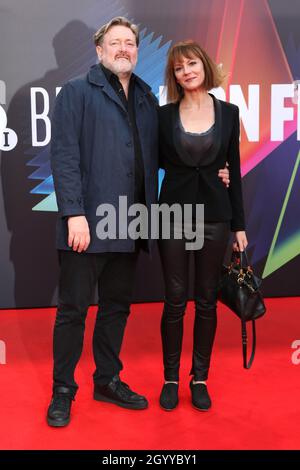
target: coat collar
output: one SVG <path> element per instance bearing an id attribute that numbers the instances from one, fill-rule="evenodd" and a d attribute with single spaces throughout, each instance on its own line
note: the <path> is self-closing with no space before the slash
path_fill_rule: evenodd
<path id="1" fill-rule="evenodd" d="M 99 63 L 90 68 L 88 75 L 88 81 L 92 84 L 98 86 L 102 88 L 104 93 L 105 93 L 115 102 L 121 107 L 124 112 L 126 111 L 121 101 L 116 94 L 111 86 L 104 73 Z M 144 95 L 151 94 L 151 87 L 139 77 L 137 75 L 133 74 L 134 79 L 137 86 L 135 91 L 137 99 L 139 103 L 143 100 Z"/>
<path id="2" fill-rule="evenodd" d="M 188 152 L 184 149 L 179 138 L 180 129 L 178 121 L 179 109 L 179 101 L 173 105 L 172 119 L 173 139 L 179 156 L 185 165 L 192 166 L 196 166 L 192 159 Z M 211 158 L 212 162 L 217 156 L 220 149 L 221 143 L 222 121 L 222 111 L 220 102 L 213 94 L 209 93 L 209 95 L 213 98 L 215 115 L 214 141 L 211 150 L 212 153 Z"/>

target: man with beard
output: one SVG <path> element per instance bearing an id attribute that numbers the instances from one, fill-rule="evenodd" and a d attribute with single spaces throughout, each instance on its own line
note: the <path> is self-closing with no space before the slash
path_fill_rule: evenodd
<path id="1" fill-rule="evenodd" d="M 157 102 L 148 85 L 132 73 L 137 61 L 139 36 L 137 27 L 125 18 L 117 17 L 100 28 L 94 36 L 97 53 L 100 63 L 92 67 L 85 76 L 73 79 L 64 85 L 57 97 L 52 122 L 51 162 L 59 212 L 57 235 L 57 247 L 59 251 L 60 267 L 58 306 L 54 330 L 54 353 L 53 394 L 47 417 L 48 425 L 57 427 L 66 426 L 70 420 L 70 408 L 78 387 L 74 378 L 74 372 L 82 351 L 86 315 L 89 306 L 92 302 L 95 286 L 98 285 L 99 305 L 93 336 L 93 351 L 96 368 L 94 375 L 94 399 L 112 403 L 128 409 L 145 409 L 148 405 L 146 398 L 132 391 L 118 376 L 123 367 L 119 357 L 125 327 L 130 308 L 136 262 L 140 248 L 151 250 L 150 241 L 141 242 L 122 237 L 99 239 L 96 234 L 97 208 L 101 203 L 109 203 L 118 211 L 119 196 L 126 196 L 128 205 L 143 203 L 149 208 L 157 200 Z"/>

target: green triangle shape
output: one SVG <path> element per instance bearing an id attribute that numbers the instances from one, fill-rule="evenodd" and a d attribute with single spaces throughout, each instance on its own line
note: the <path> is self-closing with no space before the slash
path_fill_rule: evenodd
<path id="1" fill-rule="evenodd" d="M 57 212 L 58 210 L 56 196 L 55 192 L 53 192 L 46 198 L 42 200 L 42 201 L 32 208 L 33 211 L 38 211 L 53 212 Z"/>
<path id="2" fill-rule="evenodd" d="M 265 278 L 281 267 L 295 257 L 300 254 L 300 231 L 294 234 L 283 242 L 276 246 L 277 241 L 282 225 L 284 217 L 292 190 L 299 165 L 300 161 L 300 150 L 299 152 L 294 167 L 287 191 L 283 204 L 277 225 L 270 249 L 264 270 L 261 278 Z"/>

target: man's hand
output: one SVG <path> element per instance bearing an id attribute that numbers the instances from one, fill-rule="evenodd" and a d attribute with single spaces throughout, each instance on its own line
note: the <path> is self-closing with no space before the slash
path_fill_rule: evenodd
<path id="1" fill-rule="evenodd" d="M 236 232 L 235 233 L 235 240 L 233 244 L 233 250 L 236 251 L 244 251 L 246 248 L 248 244 L 248 243 L 245 231 L 238 231 Z"/>
<path id="2" fill-rule="evenodd" d="M 85 216 L 74 216 L 68 218 L 68 247 L 72 247 L 73 251 L 81 252 L 86 250 L 90 243 L 90 235 L 89 228 L 87 220 Z"/>
<path id="3" fill-rule="evenodd" d="M 222 181 L 226 186 L 228 189 L 230 181 L 229 176 L 228 164 L 226 161 L 226 165 L 224 169 L 220 169 L 218 173 L 218 175 L 222 180 Z"/>

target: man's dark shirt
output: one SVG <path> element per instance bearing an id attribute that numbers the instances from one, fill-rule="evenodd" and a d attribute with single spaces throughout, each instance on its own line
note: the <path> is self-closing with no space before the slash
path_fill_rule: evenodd
<path id="1" fill-rule="evenodd" d="M 135 76 L 131 75 L 128 92 L 128 100 L 126 97 L 123 87 L 118 78 L 114 73 L 101 64 L 101 66 L 106 78 L 123 104 L 128 113 L 130 123 L 132 130 L 134 147 L 135 159 L 135 193 L 134 202 L 145 204 L 144 172 L 144 168 L 140 141 L 136 123 L 135 106 Z"/>

